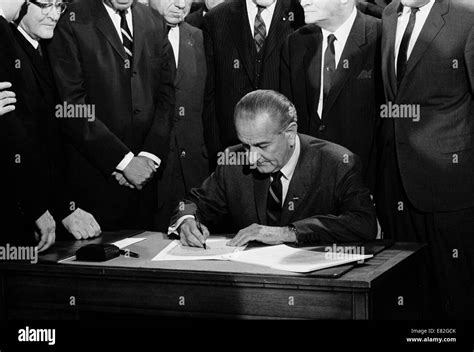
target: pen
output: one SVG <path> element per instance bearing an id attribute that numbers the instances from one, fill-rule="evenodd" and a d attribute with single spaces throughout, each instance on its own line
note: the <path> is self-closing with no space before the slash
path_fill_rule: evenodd
<path id="1" fill-rule="evenodd" d="M 120 254 L 130 257 L 139 258 L 139 254 L 136 253 L 128 250 L 122 250 L 121 248 L 120 253 Z"/>
<path id="2" fill-rule="evenodd" d="M 197 215 L 197 211 L 195 211 L 194 215 L 197 226 L 199 231 L 204 235 L 201 224 L 199 220 Z M 206 244 L 204 239 L 203 247 L 206 251 L 207 249 Z"/>

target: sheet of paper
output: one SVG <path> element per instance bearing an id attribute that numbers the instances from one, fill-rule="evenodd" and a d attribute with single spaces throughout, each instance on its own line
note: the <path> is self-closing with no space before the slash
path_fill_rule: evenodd
<path id="1" fill-rule="evenodd" d="M 227 246 L 228 238 L 214 238 L 206 240 L 206 245 L 207 249 L 185 246 L 182 245 L 179 240 L 175 240 L 172 242 L 152 259 L 152 261 L 189 260 L 230 260 L 235 255 L 245 249 L 245 246 L 241 247 L 233 247 Z"/>
<path id="2" fill-rule="evenodd" d="M 279 270 L 303 273 L 314 271 L 357 261 L 361 261 L 372 257 L 372 255 L 350 254 L 339 256 L 335 253 L 316 251 L 295 248 L 284 245 L 277 245 L 275 246 L 268 246 L 260 248 L 250 249 L 239 253 L 231 259 L 234 261 L 264 266 Z"/>
<path id="3" fill-rule="evenodd" d="M 113 244 L 121 249 L 138 242 L 145 240 L 145 238 L 137 238 L 134 237 L 130 238 L 126 238 L 122 240 L 113 243 Z"/>

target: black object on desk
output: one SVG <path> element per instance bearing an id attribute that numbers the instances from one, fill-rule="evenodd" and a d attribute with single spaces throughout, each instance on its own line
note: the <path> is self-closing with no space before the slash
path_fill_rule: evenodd
<path id="1" fill-rule="evenodd" d="M 140 256 L 136 253 L 132 252 L 128 250 L 123 250 L 116 246 L 112 244 L 89 244 L 85 246 L 80 248 L 76 253 L 76 260 L 81 261 L 103 262 L 117 257 L 121 254 L 130 257 L 138 258 Z"/>

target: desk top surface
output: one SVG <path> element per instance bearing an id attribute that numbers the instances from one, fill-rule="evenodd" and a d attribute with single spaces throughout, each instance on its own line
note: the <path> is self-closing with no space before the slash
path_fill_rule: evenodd
<path id="1" fill-rule="evenodd" d="M 377 253 L 374 257 L 362 264 L 351 264 L 322 270 L 307 274 L 290 273 L 260 266 L 229 261 L 150 261 L 153 257 L 169 244 L 171 240 L 165 235 L 160 233 L 133 231 L 123 231 L 119 233 L 104 233 L 101 237 L 91 240 L 71 242 L 59 242 L 45 254 L 41 255 L 39 264 L 33 264 L 5 263 L 0 265 L 0 270 L 27 270 L 33 272 L 45 272 L 57 274 L 94 275 L 135 279 L 140 278 L 147 279 L 188 280 L 201 281 L 205 280 L 220 281 L 230 281 L 234 284 L 244 283 L 268 286 L 273 285 L 299 285 L 362 288 L 371 288 L 391 270 L 412 256 L 420 252 L 424 245 L 416 243 L 396 243 L 385 249 L 387 242 L 375 241 L 370 243 L 366 253 L 373 251 Z M 57 261 L 73 255 L 78 248 L 90 243 L 109 243 L 133 236 L 147 238 L 126 248 L 140 254 L 140 258 L 128 258 L 121 256 L 105 262 L 97 263 L 78 262 L 70 259 L 67 263 L 57 263 Z"/>

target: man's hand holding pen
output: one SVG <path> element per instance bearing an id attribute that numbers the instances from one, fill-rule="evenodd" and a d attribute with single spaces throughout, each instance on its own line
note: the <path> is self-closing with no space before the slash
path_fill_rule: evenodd
<path id="1" fill-rule="evenodd" d="M 183 221 L 179 229 L 180 240 L 182 245 L 202 248 L 206 249 L 206 245 L 205 243 L 207 239 L 210 235 L 209 231 L 206 226 L 200 223 L 198 218 L 196 215 L 195 218 L 189 218 Z"/>

